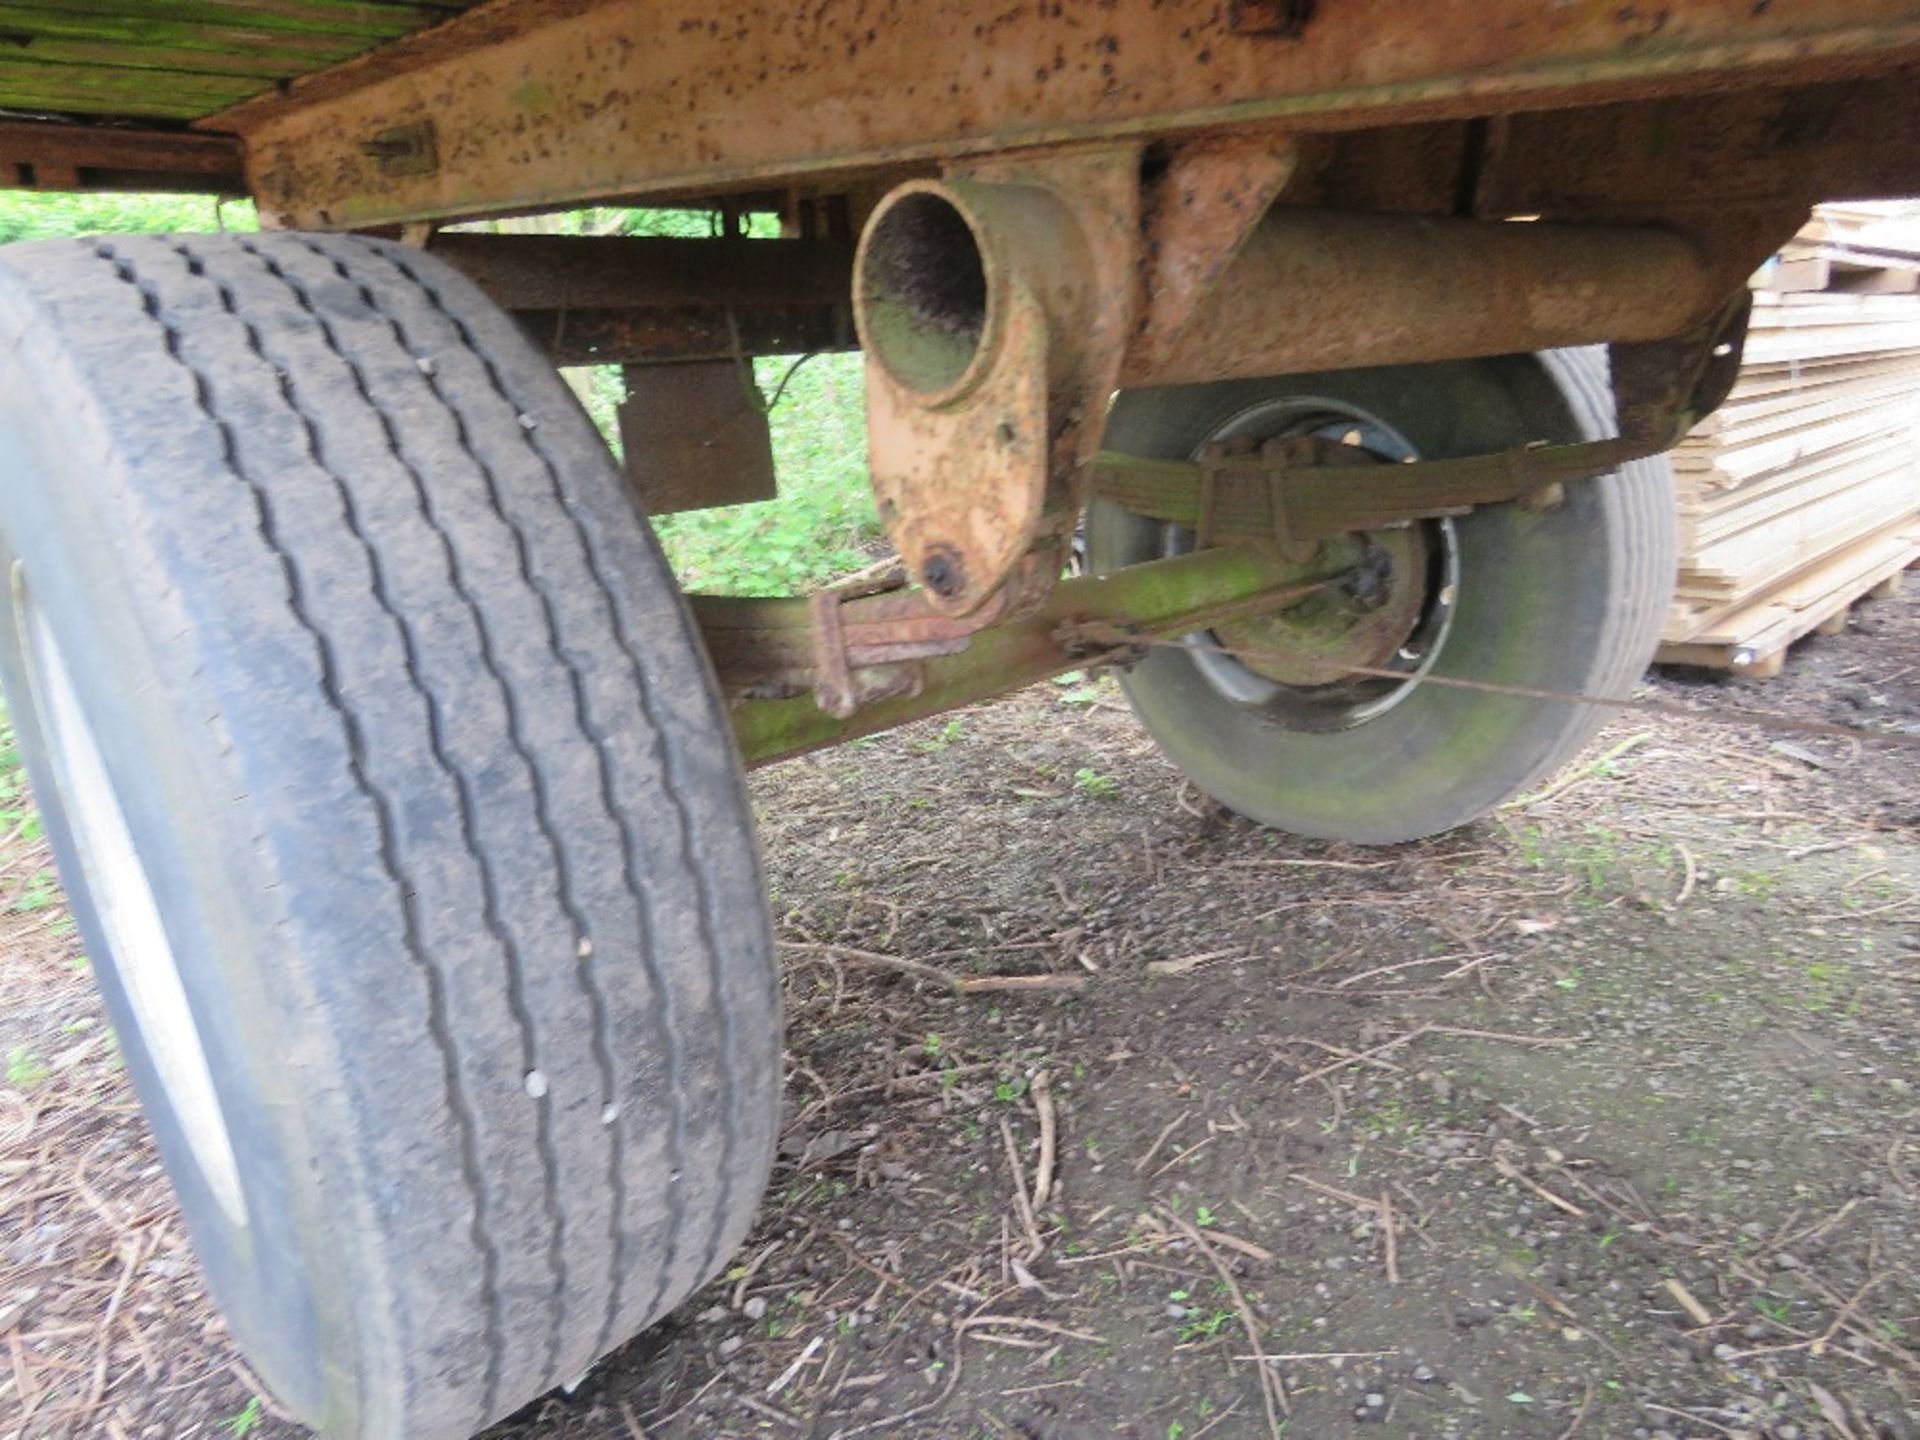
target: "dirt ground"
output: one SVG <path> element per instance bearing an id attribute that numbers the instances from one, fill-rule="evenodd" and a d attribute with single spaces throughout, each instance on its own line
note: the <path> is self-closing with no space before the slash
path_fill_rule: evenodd
<path id="1" fill-rule="evenodd" d="M 491 1440 L 748 1437 L 1319 1437 L 1363 1433 L 1410 1437 L 1920 1437 L 1920 750 L 1763 731 L 1713 718 L 1730 703 L 1920 737 L 1920 601 L 1863 606 L 1849 634 L 1807 642 L 1772 683 L 1669 673 L 1647 691 L 1696 713 L 1617 718 L 1581 763 L 1537 795 L 1452 836 L 1387 851 L 1348 851 L 1274 836 L 1207 804 L 1153 753 L 1109 682 L 1070 681 L 769 772 L 756 779 L 787 976 L 790 1068 L 783 1154 L 758 1227 L 731 1271 L 666 1324 L 492 1433 Z M 291 1437 L 235 1358 L 210 1310 L 37 845 L 16 828 L 0 863 L 0 1331 L 0 1436 Z"/>

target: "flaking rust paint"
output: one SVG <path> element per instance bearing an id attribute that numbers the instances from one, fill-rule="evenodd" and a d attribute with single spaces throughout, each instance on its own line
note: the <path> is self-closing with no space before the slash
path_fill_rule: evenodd
<path id="1" fill-rule="evenodd" d="M 1834 0 L 1817 8 L 1742 0 L 1671 0 L 1660 6 L 1496 0 L 1322 0 L 1299 39 L 1232 33 L 1218 0 L 1127 0 L 1008 6 L 998 0 L 840 5 L 761 0 L 716 17 L 706 0 L 616 0 L 556 19 L 551 5 L 526 11 L 539 22 L 513 34 L 515 12 L 538 0 L 504 0 L 406 47 L 400 60 L 373 59 L 209 121 L 247 135 L 262 202 L 285 221 L 340 225 L 634 193 L 720 187 L 1102 137 L 1155 134 L 1268 119 L 1332 128 L 1440 115 L 1486 113 L 1732 83 L 1740 75 L 1883 67 L 1920 54 L 1920 4 L 1913 0 Z M 356 147 L 377 129 L 430 117 L 442 131 L 440 172 L 413 179 L 386 178 Z M 548 87 L 555 102 L 534 112 L 507 99 L 529 83 Z M 461 36 L 484 20 L 492 42 L 469 48 Z"/>

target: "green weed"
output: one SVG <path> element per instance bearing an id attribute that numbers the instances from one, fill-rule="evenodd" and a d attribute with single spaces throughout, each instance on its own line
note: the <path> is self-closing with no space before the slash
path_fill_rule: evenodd
<path id="1" fill-rule="evenodd" d="M 1118 792 L 1118 782 L 1111 777 L 1103 775 L 1088 767 L 1076 769 L 1073 780 L 1076 791 L 1094 798 L 1113 798 Z"/>
<path id="2" fill-rule="evenodd" d="M 260 1427 L 264 1419 L 261 1399 L 256 1395 L 236 1414 L 220 1422 L 220 1427 L 228 1431 L 234 1440 L 243 1440 Z"/>
<path id="3" fill-rule="evenodd" d="M 12 1047 L 8 1054 L 6 1074 L 8 1083 L 15 1088 L 23 1091 L 33 1089 L 50 1077 L 51 1071 L 40 1058 L 24 1045 Z"/>

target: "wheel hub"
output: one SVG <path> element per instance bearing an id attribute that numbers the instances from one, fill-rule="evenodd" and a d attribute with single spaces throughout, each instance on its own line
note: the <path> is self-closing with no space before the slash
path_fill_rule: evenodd
<path id="1" fill-rule="evenodd" d="M 1458 577 L 1457 537 L 1451 520 L 1418 521 L 1323 543 L 1353 547 L 1338 583 L 1287 610 L 1225 625 L 1186 638 L 1195 667 L 1204 680 L 1231 702 L 1256 710 L 1287 729 L 1332 732 L 1365 723 L 1393 708 L 1413 690 L 1437 658 L 1450 627 Z M 1256 405 L 1227 421 L 1207 442 L 1242 447 L 1295 436 L 1352 456 L 1354 463 L 1401 463 L 1418 457 L 1411 444 L 1378 418 L 1342 404 L 1304 398 Z M 1193 532 L 1168 528 L 1166 544 L 1170 553 L 1192 544 Z"/>
<path id="2" fill-rule="evenodd" d="M 1342 583 L 1280 612 L 1215 627 L 1214 636 L 1249 671 L 1276 684 L 1298 688 L 1322 687 L 1351 679 L 1359 672 L 1385 667 L 1417 629 L 1426 605 L 1431 570 L 1427 547 L 1417 527 L 1409 527 L 1364 534 L 1356 564 Z"/>

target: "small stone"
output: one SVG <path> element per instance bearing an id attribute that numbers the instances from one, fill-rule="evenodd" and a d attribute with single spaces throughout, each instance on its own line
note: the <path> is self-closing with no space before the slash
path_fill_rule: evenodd
<path id="1" fill-rule="evenodd" d="M 549 1081 L 542 1071 L 536 1069 L 528 1072 L 523 1080 L 526 1092 L 531 1098 L 538 1099 L 544 1098 L 549 1093 Z"/>
<path id="2" fill-rule="evenodd" d="M 714 1305 L 701 1312 L 698 1317 L 699 1322 L 709 1324 L 721 1322 L 727 1317 L 727 1310 L 722 1306 Z"/>
<path id="3" fill-rule="evenodd" d="M 717 1347 L 717 1353 L 722 1360 L 726 1360 L 739 1351 L 744 1342 L 740 1336 L 730 1336 L 721 1340 Z"/>
<path id="4" fill-rule="evenodd" d="M 1368 1392 L 1364 1398 L 1364 1402 L 1367 1407 L 1375 1409 L 1384 1408 L 1387 1402 L 1386 1396 L 1379 1392 Z"/>
<path id="5" fill-rule="evenodd" d="M 756 1322 L 762 1319 L 766 1314 L 768 1306 L 764 1297 L 754 1296 L 745 1300 L 741 1308 L 742 1312 L 747 1319 Z"/>
<path id="6" fill-rule="evenodd" d="M 1412 1379 L 1419 1383 L 1431 1383 L 1438 1378 L 1437 1373 L 1425 1363 L 1417 1364 L 1412 1373 Z"/>
<path id="7" fill-rule="evenodd" d="M 1733 1345 L 1722 1342 L 1714 1346 L 1712 1353 L 1715 1359 L 1723 1361 L 1731 1361 L 1740 1353 Z"/>

